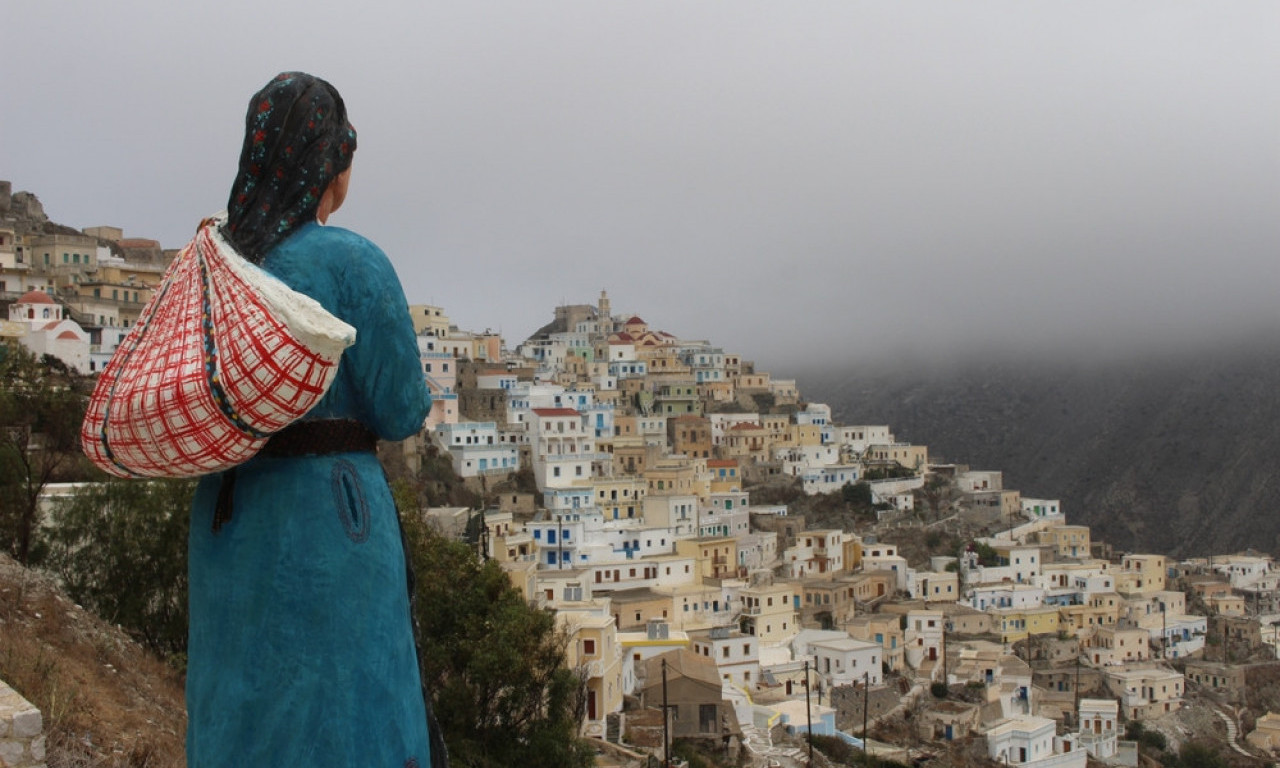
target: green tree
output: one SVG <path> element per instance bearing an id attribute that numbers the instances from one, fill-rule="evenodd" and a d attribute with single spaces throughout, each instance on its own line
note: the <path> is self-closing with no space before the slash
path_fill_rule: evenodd
<path id="1" fill-rule="evenodd" d="M 1217 746 L 1201 741 L 1188 741 L 1182 745 L 1178 753 L 1176 764 L 1180 768 L 1227 768 L 1230 764 Z"/>
<path id="2" fill-rule="evenodd" d="M 870 508 L 873 502 L 873 497 L 871 489 L 868 483 L 864 482 L 859 482 L 855 484 L 846 483 L 841 489 L 842 497 L 845 502 L 858 508 Z"/>
<path id="3" fill-rule="evenodd" d="M 917 497 L 924 503 L 935 521 L 941 518 L 943 512 L 951 508 L 956 496 L 956 490 L 950 479 L 940 475 L 930 475 L 916 492 Z"/>
<path id="4" fill-rule="evenodd" d="M 956 557 L 963 559 L 966 549 L 971 549 L 977 554 L 978 560 L 978 564 L 985 567 L 991 567 L 998 566 L 1000 559 L 998 553 L 989 545 L 983 542 L 975 541 L 970 541 L 967 546 L 962 548 Z"/>
<path id="5" fill-rule="evenodd" d="M 120 625 L 134 637 L 161 655 L 180 659 L 186 652 L 188 611 L 187 596 L 187 546 L 190 506 L 195 484 L 194 480 L 113 480 L 87 484 L 73 496 L 60 502 L 54 510 L 45 565 L 60 575 L 71 598 L 108 621 Z"/>
<path id="6" fill-rule="evenodd" d="M 68 370 L 64 363 L 47 355 L 39 360 L 22 346 L 0 346 L 0 536 L 0 540 L 18 561 L 29 565 L 35 558 L 36 533 L 39 529 L 41 513 L 40 496 L 46 485 L 65 476 L 85 474 L 83 454 L 79 447 L 79 433 L 87 402 L 88 381 Z"/>
<path id="7" fill-rule="evenodd" d="M 556 630 L 554 614 L 531 608 L 495 561 L 482 562 L 470 546 L 436 535 L 415 513 L 405 515 L 406 537 L 417 575 L 416 615 L 423 631 L 423 674 L 455 766 L 475 768 L 525 767 L 574 768 L 593 764 L 593 752 L 577 735 L 583 712 L 584 694 L 582 678 L 565 664 L 565 637 Z"/>

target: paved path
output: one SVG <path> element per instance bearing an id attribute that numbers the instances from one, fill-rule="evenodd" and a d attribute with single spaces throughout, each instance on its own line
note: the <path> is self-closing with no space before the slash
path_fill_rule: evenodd
<path id="1" fill-rule="evenodd" d="M 1235 718 L 1230 715 L 1217 706 L 1212 706 L 1212 710 L 1217 716 L 1223 720 L 1226 726 L 1227 734 L 1227 741 L 1233 750 L 1247 757 L 1255 758 L 1256 756 L 1241 747 L 1237 740 L 1238 732 L 1238 727 Z"/>
<path id="2" fill-rule="evenodd" d="M 750 754 L 754 765 L 772 768 L 797 768 L 808 765 L 807 752 L 792 746 L 773 745 L 770 733 L 758 729 L 754 723 L 754 707 L 745 690 L 726 682 L 722 687 L 722 696 L 733 705 L 742 733 L 742 744 Z"/>

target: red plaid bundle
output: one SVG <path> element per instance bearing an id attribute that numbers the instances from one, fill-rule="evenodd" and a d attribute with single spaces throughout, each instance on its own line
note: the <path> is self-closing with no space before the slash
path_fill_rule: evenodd
<path id="1" fill-rule="evenodd" d="M 183 477 L 221 471 L 250 459 L 273 434 L 305 414 L 324 395 L 334 378 L 342 351 L 355 341 L 355 329 L 325 311 L 316 301 L 285 286 L 275 277 L 242 259 L 217 231 L 222 219 L 209 219 L 173 261 L 141 315 L 103 371 L 95 387 L 81 432 L 83 450 L 96 466 L 123 477 Z"/>

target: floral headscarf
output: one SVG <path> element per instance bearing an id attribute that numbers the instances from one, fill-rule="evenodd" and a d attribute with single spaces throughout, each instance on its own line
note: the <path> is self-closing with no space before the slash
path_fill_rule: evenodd
<path id="1" fill-rule="evenodd" d="M 302 225 L 314 220 L 321 196 L 331 181 L 350 166 L 356 143 L 356 132 L 347 119 L 344 102 L 334 87 L 322 79 L 300 72 L 288 72 L 278 75 L 252 98 L 246 117 L 246 130 L 238 172 L 227 204 L 228 218 L 223 231 L 244 257 L 256 264 L 277 244 Z"/>

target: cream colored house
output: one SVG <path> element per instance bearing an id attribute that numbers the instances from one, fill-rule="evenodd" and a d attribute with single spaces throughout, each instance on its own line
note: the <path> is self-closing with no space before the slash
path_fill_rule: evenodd
<path id="1" fill-rule="evenodd" d="M 567 638 L 566 663 L 569 668 L 581 670 L 585 676 L 587 701 L 582 731 L 585 736 L 604 738 L 606 717 L 610 714 L 621 711 L 624 692 L 622 647 L 618 639 L 613 617 L 593 612 L 575 611 L 560 611 L 555 614 L 557 622 Z"/>
<path id="2" fill-rule="evenodd" d="M 690 632 L 691 649 L 694 654 L 710 659 L 716 664 L 718 672 L 723 680 L 738 686 L 748 689 L 760 682 L 760 641 L 756 638 L 726 627 L 713 627 L 706 630 Z"/>
<path id="3" fill-rule="evenodd" d="M 1217 595 L 1206 599 L 1207 604 L 1213 614 L 1228 616 L 1245 616 L 1245 598 L 1241 595 L 1228 594 L 1230 595 Z"/>
<path id="4" fill-rule="evenodd" d="M 852 638 L 878 643 L 881 647 L 883 661 L 890 671 L 897 671 L 902 669 L 905 662 L 905 637 L 898 616 L 893 614 L 875 613 L 857 616 L 840 625 Z"/>
<path id="5" fill-rule="evenodd" d="M 1125 717 L 1129 719 L 1144 719 L 1153 718 L 1180 709 L 1183 701 L 1184 683 L 1183 675 L 1171 669 L 1158 666 L 1146 666 L 1142 667 L 1127 666 L 1105 669 L 1104 682 L 1110 692 L 1119 698 Z"/>
<path id="6" fill-rule="evenodd" d="M 1096 666 L 1111 666 L 1134 662 L 1146 661 L 1151 658 L 1150 637 L 1147 630 L 1140 628 L 1121 629 L 1114 626 L 1095 627 L 1091 634 L 1081 636 L 1081 654 L 1086 657 Z"/>
<path id="7" fill-rule="evenodd" d="M 1246 736 L 1246 742 L 1253 748 L 1274 753 L 1280 751 L 1280 714 L 1269 712 L 1257 719 L 1254 730 Z"/>
<path id="8" fill-rule="evenodd" d="M 775 581 L 771 578 L 760 578 L 758 582 L 742 588 L 739 592 L 742 609 L 740 625 L 742 633 L 759 638 L 765 645 L 776 645 L 785 643 L 799 631 L 798 604 L 801 592 L 797 584 L 785 581 Z"/>
<path id="9" fill-rule="evenodd" d="M 924 600 L 928 602 L 956 602 L 960 595 L 959 573 L 955 572 L 907 571 L 907 590 L 913 599 Z"/>

